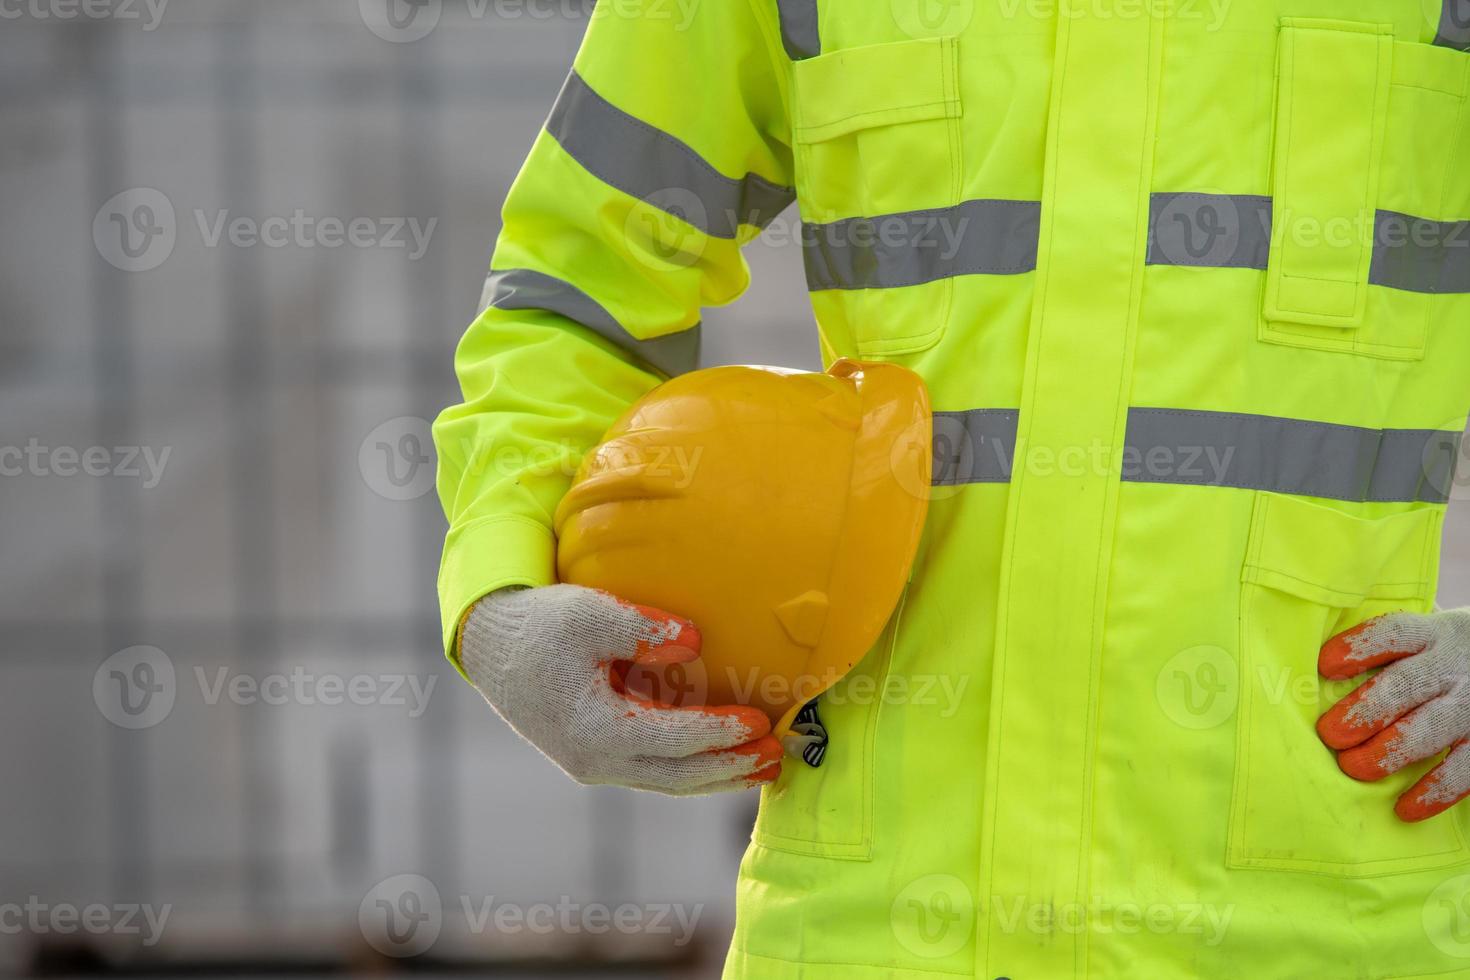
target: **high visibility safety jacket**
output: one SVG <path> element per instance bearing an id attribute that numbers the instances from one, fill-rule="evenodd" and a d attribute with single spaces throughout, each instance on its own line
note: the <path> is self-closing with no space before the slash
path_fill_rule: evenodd
<path id="1" fill-rule="evenodd" d="M 824 356 L 895 360 L 925 377 L 936 409 L 934 491 L 916 569 L 882 642 L 819 705 L 831 742 L 819 768 L 791 759 L 765 795 L 741 873 L 729 978 L 1361 978 L 1470 976 L 1470 805 L 1414 825 L 1398 821 L 1391 804 L 1426 766 L 1367 785 L 1346 778 L 1314 734 L 1314 719 L 1354 684 L 1318 680 L 1315 659 L 1325 637 L 1385 610 L 1431 608 L 1452 468 L 1470 397 L 1470 0 L 717 0 L 602 0 L 571 74 L 509 195 L 481 314 L 456 354 L 466 398 L 435 425 L 449 529 L 441 580 L 447 644 L 466 607 L 493 588 L 554 580 L 551 515 L 581 456 L 617 414 L 665 375 L 694 367 L 700 307 L 731 301 L 748 283 L 739 248 L 775 220 L 802 257 Z"/>

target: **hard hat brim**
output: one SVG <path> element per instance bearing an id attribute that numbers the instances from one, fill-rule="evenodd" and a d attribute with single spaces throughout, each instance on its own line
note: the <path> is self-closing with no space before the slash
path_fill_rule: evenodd
<path id="1" fill-rule="evenodd" d="M 820 643 L 808 661 L 805 676 L 811 691 L 788 708 L 775 727 L 777 735 L 786 734 L 804 704 L 833 686 L 875 645 L 899 602 L 910 575 L 927 514 L 932 466 L 932 412 L 925 386 L 917 374 L 896 364 L 840 359 L 826 373 L 855 383 L 862 408 L 860 427 L 856 435 L 849 493 L 828 593 L 834 604 Z"/>

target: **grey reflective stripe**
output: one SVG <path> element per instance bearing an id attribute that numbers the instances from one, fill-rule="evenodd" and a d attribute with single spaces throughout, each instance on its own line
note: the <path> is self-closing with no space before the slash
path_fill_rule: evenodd
<path id="1" fill-rule="evenodd" d="M 818 56 L 821 52 L 818 18 L 817 0 L 777 0 L 782 42 L 788 56 L 794 61 Z"/>
<path id="2" fill-rule="evenodd" d="M 1470 50 L 1470 0 L 1442 0 L 1440 18 L 1434 44 L 1463 51 Z"/>
<path id="3" fill-rule="evenodd" d="M 983 199 L 967 201 L 949 208 L 846 219 L 826 224 L 802 224 L 802 243 L 807 282 L 810 290 L 892 288 L 915 285 L 955 276 L 977 274 L 1009 274 L 1029 272 L 1036 267 L 1040 206 L 1039 202 Z"/>
<path id="4" fill-rule="evenodd" d="M 1011 475 L 1019 413 L 1013 409 L 975 409 L 966 411 L 933 413 L 932 484 L 937 485 L 1007 482 Z"/>
<path id="5" fill-rule="evenodd" d="M 581 166 L 610 186 L 662 209 L 710 235 L 732 240 L 742 224 L 764 227 L 795 199 L 795 191 L 750 173 L 739 179 L 725 176 L 685 143 L 621 110 L 596 93 L 576 72 L 570 74 L 545 125 L 548 132 Z"/>
<path id="6" fill-rule="evenodd" d="M 1470 221 L 1442 222 L 1381 210 L 1375 215 L 1375 246 L 1369 276 L 1370 283 L 1421 293 L 1470 293 Z"/>
<path id="7" fill-rule="evenodd" d="M 1178 409 L 1130 408 L 1121 478 L 1134 482 L 1235 487 L 1353 501 L 1447 501 L 1460 437 L 1459 432 L 1411 429 L 1374 429 L 1270 416 Z"/>
<path id="8" fill-rule="evenodd" d="M 1461 435 L 1456 431 L 1425 429 L 1374 429 L 1270 416 L 1210 411 L 1130 407 L 1119 476 L 1127 482 L 1230 487 L 1353 501 L 1445 502 L 1450 495 Z M 1012 474 L 1017 443 L 1018 411 L 1011 408 L 933 413 L 933 484 L 938 485 L 1008 482 Z"/>
<path id="9" fill-rule="evenodd" d="M 1154 265 L 1190 266 L 1265 270 L 1268 264 L 1272 219 L 1272 199 L 1256 195 L 1226 195 L 1191 193 L 1155 193 L 1150 198 L 1150 236 L 1147 263 Z M 1382 210 L 1375 212 L 1374 246 L 1369 283 L 1414 293 L 1470 294 L 1470 221 L 1443 222 Z"/>
<path id="10" fill-rule="evenodd" d="M 1195 193 L 1156 193 L 1150 196 L 1150 232 L 1147 257 L 1148 264 L 1234 268 L 1265 269 L 1269 252 L 1271 225 L 1271 201 L 1269 197 L 1249 195 L 1219 195 Z"/>
<path id="11" fill-rule="evenodd" d="M 638 340 L 625 330 L 604 307 L 574 285 L 558 278 L 529 269 L 509 269 L 490 272 L 485 283 L 480 312 L 492 307 L 509 310 L 545 310 L 573 320 L 640 358 L 666 374 L 675 375 L 694 370 L 698 364 L 700 341 L 700 325 L 676 333 L 650 340 Z"/>

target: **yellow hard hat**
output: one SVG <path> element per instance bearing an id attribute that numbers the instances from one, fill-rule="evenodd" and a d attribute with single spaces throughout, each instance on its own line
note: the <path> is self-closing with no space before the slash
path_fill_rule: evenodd
<path id="1" fill-rule="evenodd" d="M 654 606 L 694 621 L 703 638 L 698 679 L 681 684 L 702 704 L 753 704 L 770 714 L 777 734 L 786 734 L 799 709 L 846 674 L 877 640 L 907 581 L 926 515 L 931 462 L 931 412 L 923 382 L 916 374 L 898 365 L 838 360 L 825 374 L 746 366 L 712 368 L 682 375 L 654 389 L 626 412 L 584 462 L 555 515 L 560 580 L 605 590 L 629 601 Z"/>

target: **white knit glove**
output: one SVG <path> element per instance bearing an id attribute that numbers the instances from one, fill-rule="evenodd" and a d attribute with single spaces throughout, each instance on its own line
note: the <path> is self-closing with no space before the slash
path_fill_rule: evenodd
<path id="1" fill-rule="evenodd" d="M 539 588 L 500 590 L 480 600 L 462 621 L 458 660 L 476 688 L 512 727 L 579 783 L 618 785 L 676 795 L 699 795 L 743 789 L 774 779 L 779 772 L 782 749 L 764 712 L 751 706 L 670 707 L 629 692 L 622 681 L 631 665 L 658 666 L 695 661 L 702 641 L 694 624 L 662 611 L 625 602 L 598 590 L 564 584 Z"/>
<path id="2" fill-rule="evenodd" d="M 1335 636 L 1324 645 L 1319 656 L 1319 673 L 1333 679 L 1352 677 L 1374 667 L 1389 665 L 1335 704 L 1318 720 L 1317 729 L 1325 744 L 1338 751 L 1339 768 L 1357 780 L 1376 780 L 1450 748 L 1448 755 L 1400 797 L 1394 811 L 1407 822 L 1434 816 L 1470 794 L 1470 608 L 1427 614 L 1398 613 L 1382 616 Z"/>

